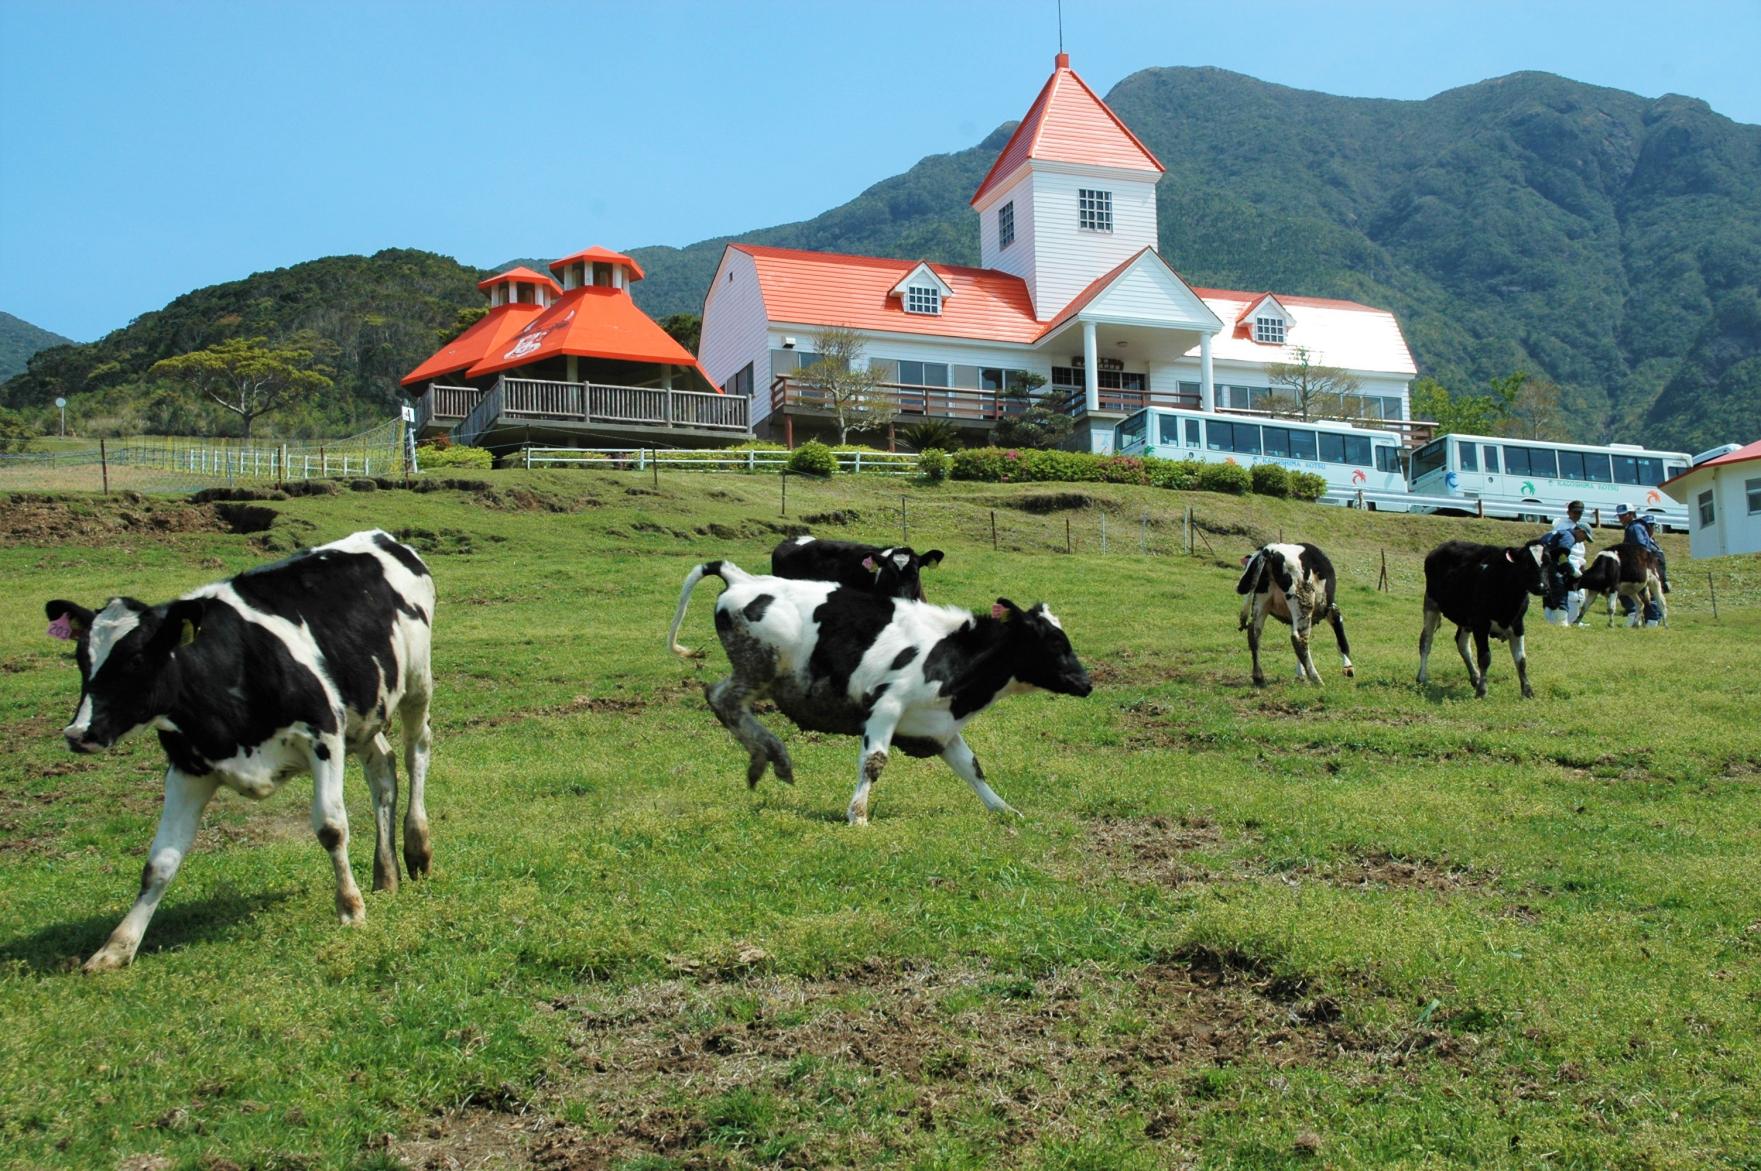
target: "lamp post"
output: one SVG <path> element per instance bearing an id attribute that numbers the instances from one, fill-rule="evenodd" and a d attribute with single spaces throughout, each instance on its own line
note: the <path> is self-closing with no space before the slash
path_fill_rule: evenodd
<path id="1" fill-rule="evenodd" d="M 54 401 L 60 413 L 60 424 L 59 429 L 61 437 L 65 438 L 65 408 L 67 404 L 65 397 L 57 397 Z"/>

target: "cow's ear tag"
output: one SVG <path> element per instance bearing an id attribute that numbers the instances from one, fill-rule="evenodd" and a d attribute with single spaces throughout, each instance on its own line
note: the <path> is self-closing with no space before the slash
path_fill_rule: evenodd
<path id="1" fill-rule="evenodd" d="M 864 569 L 872 573 L 878 572 L 878 566 L 872 556 L 866 557 L 861 564 Z"/>
<path id="2" fill-rule="evenodd" d="M 191 645 L 197 638 L 197 628 L 195 623 L 187 619 L 182 622 L 179 643 L 180 647 Z"/>
<path id="3" fill-rule="evenodd" d="M 1007 620 L 1009 616 L 1009 610 L 1000 603 L 994 603 L 990 615 L 997 620 Z"/>
<path id="4" fill-rule="evenodd" d="M 72 629 L 69 615 L 65 613 L 48 625 L 47 632 L 48 636 L 54 638 L 62 640 L 72 640 L 75 636 Z"/>

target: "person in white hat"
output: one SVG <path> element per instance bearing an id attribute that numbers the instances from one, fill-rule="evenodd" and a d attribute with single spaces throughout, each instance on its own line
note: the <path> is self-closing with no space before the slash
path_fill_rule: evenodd
<path id="1" fill-rule="evenodd" d="M 1574 530 L 1583 524 L 1584 501 L 1574 500 L 1567 505 L 1566 514 L 1554 522 L 1552 533 Z M 1581 612 L 1584 596 L 1583 590 L 1569 590 L 1565 596 L 1565 622 L 1568 626 L 1577 624 Z M 1589 540 L 1575 542 L 1571 548 L 1568 557 L 1575 577 L 1581 577 L 1586 567 Z M 1547 620 L 1554 621 L 1550 615 Z"/>
<path id="2" fill-rule="evenodd" d="M 1634 505 L 1624 502 L 1618 506 L 1619 519 L 1624 531 L 1624 543 L 1646 549 L 1652 553 L 1657 561 L 1660 582 L 1665 593 L 1669 593 L 1664 552 L 1652 536 L 1650 526 L 1639 519 Z M 1643 618 L 1647 625 L 1654 626 L 1660 621 L 1662 613 L 1658 603 L 1647 601 Z M 1628 599 L 1622 598 L 1622 609 L 1630 613 L 1633 603 Z"/>
<path id="3" fill-rule="evenodd" d="M 1579 518 L 1564 529 L 1556 528 L 1545 535 L 1541 541 L 1544 554 L 1543 570 L 1544 590 L 1544 617 L 1549 623 L 1569 625 L 1568 594 L 1577 592 L 1573 587 L 1581 574 L 1584 554 L 1580 553 L 1591 541 L 1590 523 Z"/>

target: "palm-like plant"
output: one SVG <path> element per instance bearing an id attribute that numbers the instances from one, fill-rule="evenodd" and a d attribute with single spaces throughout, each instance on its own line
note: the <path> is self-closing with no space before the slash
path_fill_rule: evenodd
<path id="1" fill-rule="evenodd" d="M 957 428 L 948 420 L 925 420 L 900 429 L 898 434 L 913 451 L 921 452 L 934 448 L 946 451 L 957 450 L 963 446 Z"/>

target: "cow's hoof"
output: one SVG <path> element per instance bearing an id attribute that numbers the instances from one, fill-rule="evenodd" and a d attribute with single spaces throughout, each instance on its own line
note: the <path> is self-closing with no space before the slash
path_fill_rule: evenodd
<path id="1" fill-rule="evenodd" d="M 366 917 L 365 904 L 357 892 L 352 897 L 338 896 L 336 906 L 339 923 L 346 926 L 352 926 L 364 922 Z"/>
<path id="2" fill-rule="evenodd" d="M 762 778 L 768 764 L 768 758 L 762 755 L 756 755 L 751 758 L 746 776 L 746 782 L 749 789 L 754 789 Z"/>
<path id="3" fill-rule="evenodd" d="M 1263 688 L 1267 686 L 1267 680 L 1262 676 L 1258 676 L 1253 679 L 1253 686 L 1257 688 Z"/>
<path id="4" fill-rule="evenodd" d="M 411 879 L 427 877 L 431 871 L 432 850 L 424 845 L 419 852 L 406 849 L 403 856 L 407 873 Z"/>
<path id="5" fill-rule="evenodd" d="M 1531 688 L 1526 687 L 1522 689 L 1521 694 L 1522 698 L 1527 699 L 1533 699 L 1535 694 Z"/>
<path id="6" fill-rule="evenodd" d="M 1354 667 L 1347 666 L 1341 669 L 1344 677 L 1351 678 L 1355 677 Z"/>
<path id="7" fill-rule="evenodd" d="M 132 961 L 132 956 L 120 955 L 106 947 L 92 956 L 82 965 L 82 973 L 92 975 L 108 971 L 119 970 L 127 966 Z"/>

